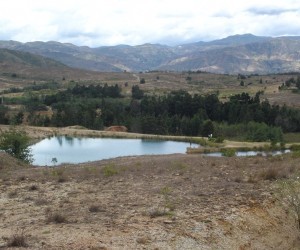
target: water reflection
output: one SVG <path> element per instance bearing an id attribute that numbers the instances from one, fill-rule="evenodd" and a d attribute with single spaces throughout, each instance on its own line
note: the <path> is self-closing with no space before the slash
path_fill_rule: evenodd
<path id="1" fill-rule="evenodd" d="M 288 149 L 287 150 L 279 151 L 280 150 L 276 151 L 267 152 L 261 151 L 237 151 L 235 154 L 235 156 L 240 157 L 259 156 L 274 156 L 283 154 L 292 152 Z M 212 153 L 208 153 L 204 155 L 215 157 L 221 157 L 224 155 L 220 152 L 216 152 Z"/>
<path id="2" fill-rule="evenodd" d="M 191 143 L 170 141 L 162 141 L 135 139 L 123 139 L 101 138 L 81 138 L 60 136 L 58 137 L 53 137 L 49 139 L 45 139 L 36 144 L 31 147 L 34 159 L 33 165 L 52 165 L 64 163 L 76 163 L 99 160 L 124 156 L 159 154 L 186 153 L 186 149 L 190 146 Z M 54 157 L 58 160 L 55 164 L 51 161 Z M 198 147 L 198 144 L 192 144 L 191 147 Z"/>

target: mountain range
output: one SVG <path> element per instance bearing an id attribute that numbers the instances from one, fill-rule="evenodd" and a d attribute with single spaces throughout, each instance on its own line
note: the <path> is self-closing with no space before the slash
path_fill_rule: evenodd
<path id="1" fill-rule="evenodd" d="M 202 71 L 227 74 L 236 74 L 241 73 L 252 74 L 256 73 L 258 74 L 292 72 L 300 71 L 300 37 L 294 36 L 274 37 L 257 36 L 249 34 L 229 36 L 223 39 L 206 42 L 199 42 L 186 44 L 175 46 L 170 46 L 158 44 L 146 44 L 134 46 L 125 45 L 107 46 L 92 48 L 85 46 L 78 46 L 67 43 L 61 43 L 53 41 L 47 42 L 31 42 L 23 43 L 15 41 L 0 41 L 0 48 L 6 49 L 6 55 L 9 51 L 15 56 L 17 52 L 12 51 L 26 52 L 35 55 L 35 59 L 41 65 L 46 62 L 49 64 L 64 67 L 64 65 L 75 68 L 95 71 L 106 72 L 133 71 L 132 72 L 159 70 L 178 71 Z M 0 54 L 0 64 L 6 58 Z M 23 60 L 30 54 L 22 54 L 21 58 Z M 48 59 L 37 58 L 36 55 L 41 56 Z"/>

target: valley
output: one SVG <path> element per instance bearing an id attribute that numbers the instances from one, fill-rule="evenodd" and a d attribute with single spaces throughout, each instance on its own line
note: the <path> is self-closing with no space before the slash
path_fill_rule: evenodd
<path id="1" fill-rule="evenodd" d="M 209 43 L 200 43 L 171 47 L 159 45 L 123 46 L 97 48 L 79 47 L 69 44 L 36 42 L 23 44 L 16 42 L 0 42 L 0 65 L 0 128 L 1 136 L 12 131 L 24 131 L 31 144 L 52 136 L 130 138 L 178 140 L 200 143 L 205 148 L 186 154 L 128 156 L 98 161 L 91 161 L 78 164 L 57 164 L 54 160 L 54 167 L 41 167 L 26 163 L 0 151 L 0 248 L 26 247 L 30 249 L 237 249 L 299 249 L 299 215 L 300 199 L 294 189 L 299 190 L 299 176 L 300 110 L 298 60 L 293 46 L 297 47 L 298 38 L 272 38 L 244 35 L 231 37 Z M 277 150 L 291 147 L 292 153 L 274 156 L 234 157 L 234 151 L 240 149 Z M 212 157 L 202 154 L 206 150 L 218 150 L 225 149 L 222 157 Z M 253 45 L 257 51 L 253 59 L 236 60 L 237 55 L 244 58 L 248 51 L 254 51 Z M 205 58 L 215 56 L 213 63 L 207 63 Z M 265 58 L 265 47 L 271 53 Z M 297 203 L 292 205 L 289 196 Z"/>

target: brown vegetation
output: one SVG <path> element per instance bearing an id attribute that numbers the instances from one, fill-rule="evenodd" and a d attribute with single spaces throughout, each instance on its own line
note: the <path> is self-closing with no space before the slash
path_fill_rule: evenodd
<path id="1" fill-rule="evenodd" d="M 197 155 L 169 155 L 167 156 L 153 156 L 127 157 L 75 165 L 66 165 L 53 168 L 29 167 L 21 166 L 12 169 L 5 167 L 0 170 L 0 190 L 2 195 L 0 212 L 1 220 L 0 225 L 1 231 L 0 246 L 8 246 L 7 241 L 20 227 L 26 232 L 26 243 L 29 249 L 147 249 L 291 249 L 297 249 L 299 231 L 293 214 L 287 212 L 274 199 L 272 186 L 276 180 L 283 180 L 300 170 L 299 159 L 288 156 L 281 157 L 214 158 Z M 2 153 L 1 162 L 9 162 L 10 157 Z M 66 178 L 65 182 L 56 181 L 62 176 Z"/>

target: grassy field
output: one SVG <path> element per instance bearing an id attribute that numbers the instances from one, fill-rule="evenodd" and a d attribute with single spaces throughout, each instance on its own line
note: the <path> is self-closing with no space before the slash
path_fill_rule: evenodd
<path id="1" fill-rule="evenodd" d="M 281 105 L 285 104 L 289 106 L 300 107 L 300 101 L 299 94 L 294 93 L 290 90 L 279 91 L 278 87 L 287 80 L 293 76 L 286 74 L 282 75 L 246 76 L 244 80 L 236 75 L 225 75 L 206 73 L 170 72 L 151 72 L 133 73 L 129 72 L 113 73 L 105 72 L 107 73 L 80 70 L 68 68 L 61 71 L 47 71 L 39 70 L 23 69 L 21 74 L 17 74 L 17 77 L 13 77 L 9 74 L 3 74 L 0 77 L 0 91 L 14 87 L 22 87 L 32 85 L 33 83 L 38 84 L 48 82 L 53 80 L 61 84 L 65 87 L 76 84 L 102 84 L 106 83 L 110 85 L 119 84 L 122 88 L 122 94 L 129 97 L 131 93 L 131 87 L 138 84 L 146 93 L 155 95 L 164 94 L 171 91 L 183 89 L 192 93 L 204 94 L 213 93 L 218 93 L 221 99 L 225 101 L 232 95 L 244 92 L 247 92 L 253 95 L 259 91 L 265 92 L 262 98 L 267 98 L 271 103 L 275 103 Z M 145 78 L 145 84 L 140 84 L 141 78 Z M 244 86 L 240 86 L 241 81 L 244 81 Z M 18 69 L 11 69 L 17 71 Z"/>

